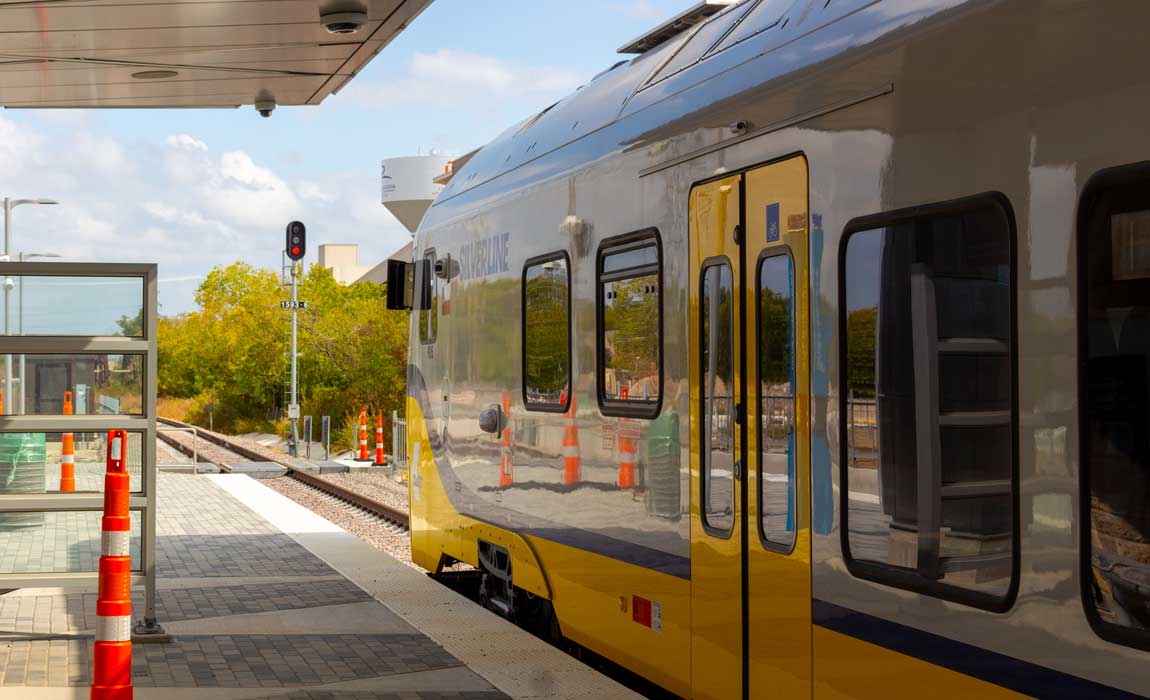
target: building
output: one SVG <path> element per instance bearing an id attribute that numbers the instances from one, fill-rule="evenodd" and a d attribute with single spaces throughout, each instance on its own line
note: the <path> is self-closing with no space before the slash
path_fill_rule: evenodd
<path id="1" fill-rule="evenodd" d="M 319 266 L 331 270 L 335 280 L 341 284 L 351 284 L 359 280 L 370 268 L 359 264 L 359 244 L 321 244 L 319 248 Z"/>

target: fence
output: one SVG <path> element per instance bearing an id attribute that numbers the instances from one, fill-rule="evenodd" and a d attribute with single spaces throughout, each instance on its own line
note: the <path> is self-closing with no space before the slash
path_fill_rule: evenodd
<path id="1" fill-rule="evenodd" d="M 398 412 L 393 410 L 392 419 L 392 458 L 396 465 L 400 467 L 406 468 L 407 464 L 407 429 L 406 420 L 398 417 Z"/>
<path id="2" fill-rule="evenodd" d="M 877 402 L 873 399 L 857 399 L 852 396 L 848 399 L 847 414 L 849 457 L 849 466 L 853 467 L 878 468 L 878 445 Z"/>

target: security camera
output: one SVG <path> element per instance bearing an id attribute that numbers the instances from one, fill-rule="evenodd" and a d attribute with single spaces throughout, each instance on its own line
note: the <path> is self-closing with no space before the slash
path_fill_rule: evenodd
<path id="1" fill-rule="evenodd" d="M 330 11 L 328 12 L 321 12 L 320 19 L 322 26 L 328 33 L 338 35 L 348 35 L 356 33 L 368 20 L 368 14 L 363 11 Z"/>
<path id="2" fill-rule="evenodd" d="M 270 117 L 276 106 L 276 102 L 274 97 L 264 95 L 257 98 L 254 104 L 255 108 L 260 115 L 265 118 Z"/>
<path id="3" fill-rule="evenodd" d="M 11 277 L 5 277 L 3 284 L 5 290 L 10 291 L 15 287 L 15 280 Z"/>

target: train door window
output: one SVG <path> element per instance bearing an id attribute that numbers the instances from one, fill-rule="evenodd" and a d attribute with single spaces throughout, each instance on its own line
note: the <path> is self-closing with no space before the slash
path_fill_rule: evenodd
<path id="1" fill-rule="evenodd" d="M 796 508 L 795 478 L 795 319 L 793 297 L 794 271 L 790 255 L 783 253 L 765 257 L 760 261 L 757 290 L 759 310 L 758 345 L 758 374 L 760 409 L 759 441 L 761 473 L 760 484 L 760 534 L 768 547 L 789 551 L 794 545 Z"/>
<path id="2" fill-rule="evenodd" d="M 700 293 L 701 335 L 700 367 L 702 410 L 701 460 L 702 516 L 704 527 L 714 534 L 725 536 L 730 534 L 734 521 L 735 478 L 734 419 L 734 302 L 732 269 L 726 261 L 711 264 L 703 268 Z"/>
<path id="3" fill-rule="evenodd" d="M 661 399 L 662 341 L 661 293 L 661 250 L 657 236 L 652 230 L 609 240 L 599 249 L 598 264 L 599 311 L 598 317 L 599 395 L 601 409 L 604 415 L 651 417 L 658 415 Z"/>
<path id="4" fill-rule="evenodd" d="M 525 407 L 529 410 L 566 412 L 569 402 L 570 366 L 570 291 L 568 258 L 564 252 L 529 260 L 523 269 L 523 385 Z"/>
<path id="5" fill-rule="evenodd" d="M 1008 610 L 1018 586 L 1017 425 L 1013 300 L 1013 224 L 1006 200 L 997 194 L 858 220 L 847 227 L 840 295 L 842 351 L 842 475 L 841 508 L 848 567 L 857 576 L 989 610 Z"/>
<path id="6" fill-rule="evenodd" d="M 1082 295 L 1080 330 L 1084 352 L 1081 386 L 1082 512 L 1088 514 L 1083 531 L 1083 598 L 1088 618 L 1098 634 L 1111 641 L 1150 650 L 1150 165 L 1108 171 L 1092 179 L 1083 198 L 1080 230 Z"/>
<path id="7" fill-rule="evenodd" d="M 422 284 L 430 284 L 430 302 L 419 309 L 419 335 L 421 343 L 429 345 L 436 343 L 438 327 L 438 311 L 439 301 L 438 278 L 435 272 L 436 258 L 436 253 L 434 249 L 430 249 L 425 252 L 424 257 L 425 264 L 422 268 L 427 276 L 428 281 Z M 422 288 L 420 280 L 416 280 L 417 289 Z"/>

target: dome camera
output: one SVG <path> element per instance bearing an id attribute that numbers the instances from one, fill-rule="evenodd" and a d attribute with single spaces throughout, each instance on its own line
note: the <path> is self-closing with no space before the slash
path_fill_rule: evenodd
<path id="1" fill-rule="evenodd" d="M 328 33 L 338 35 L 347 35 L 356 33 L 368 20 L 367 12 L 362 11 L 330 11 L 321 13 L 320 20 L 323 27 Z"/>
<path id="2" fill-rule="evenodd" d="M 275 98 L 268 95 L 260 95 L 255 101 L 254 105 L 257 112 L 264 118 L 270 117 L 276 106 Z"/>

